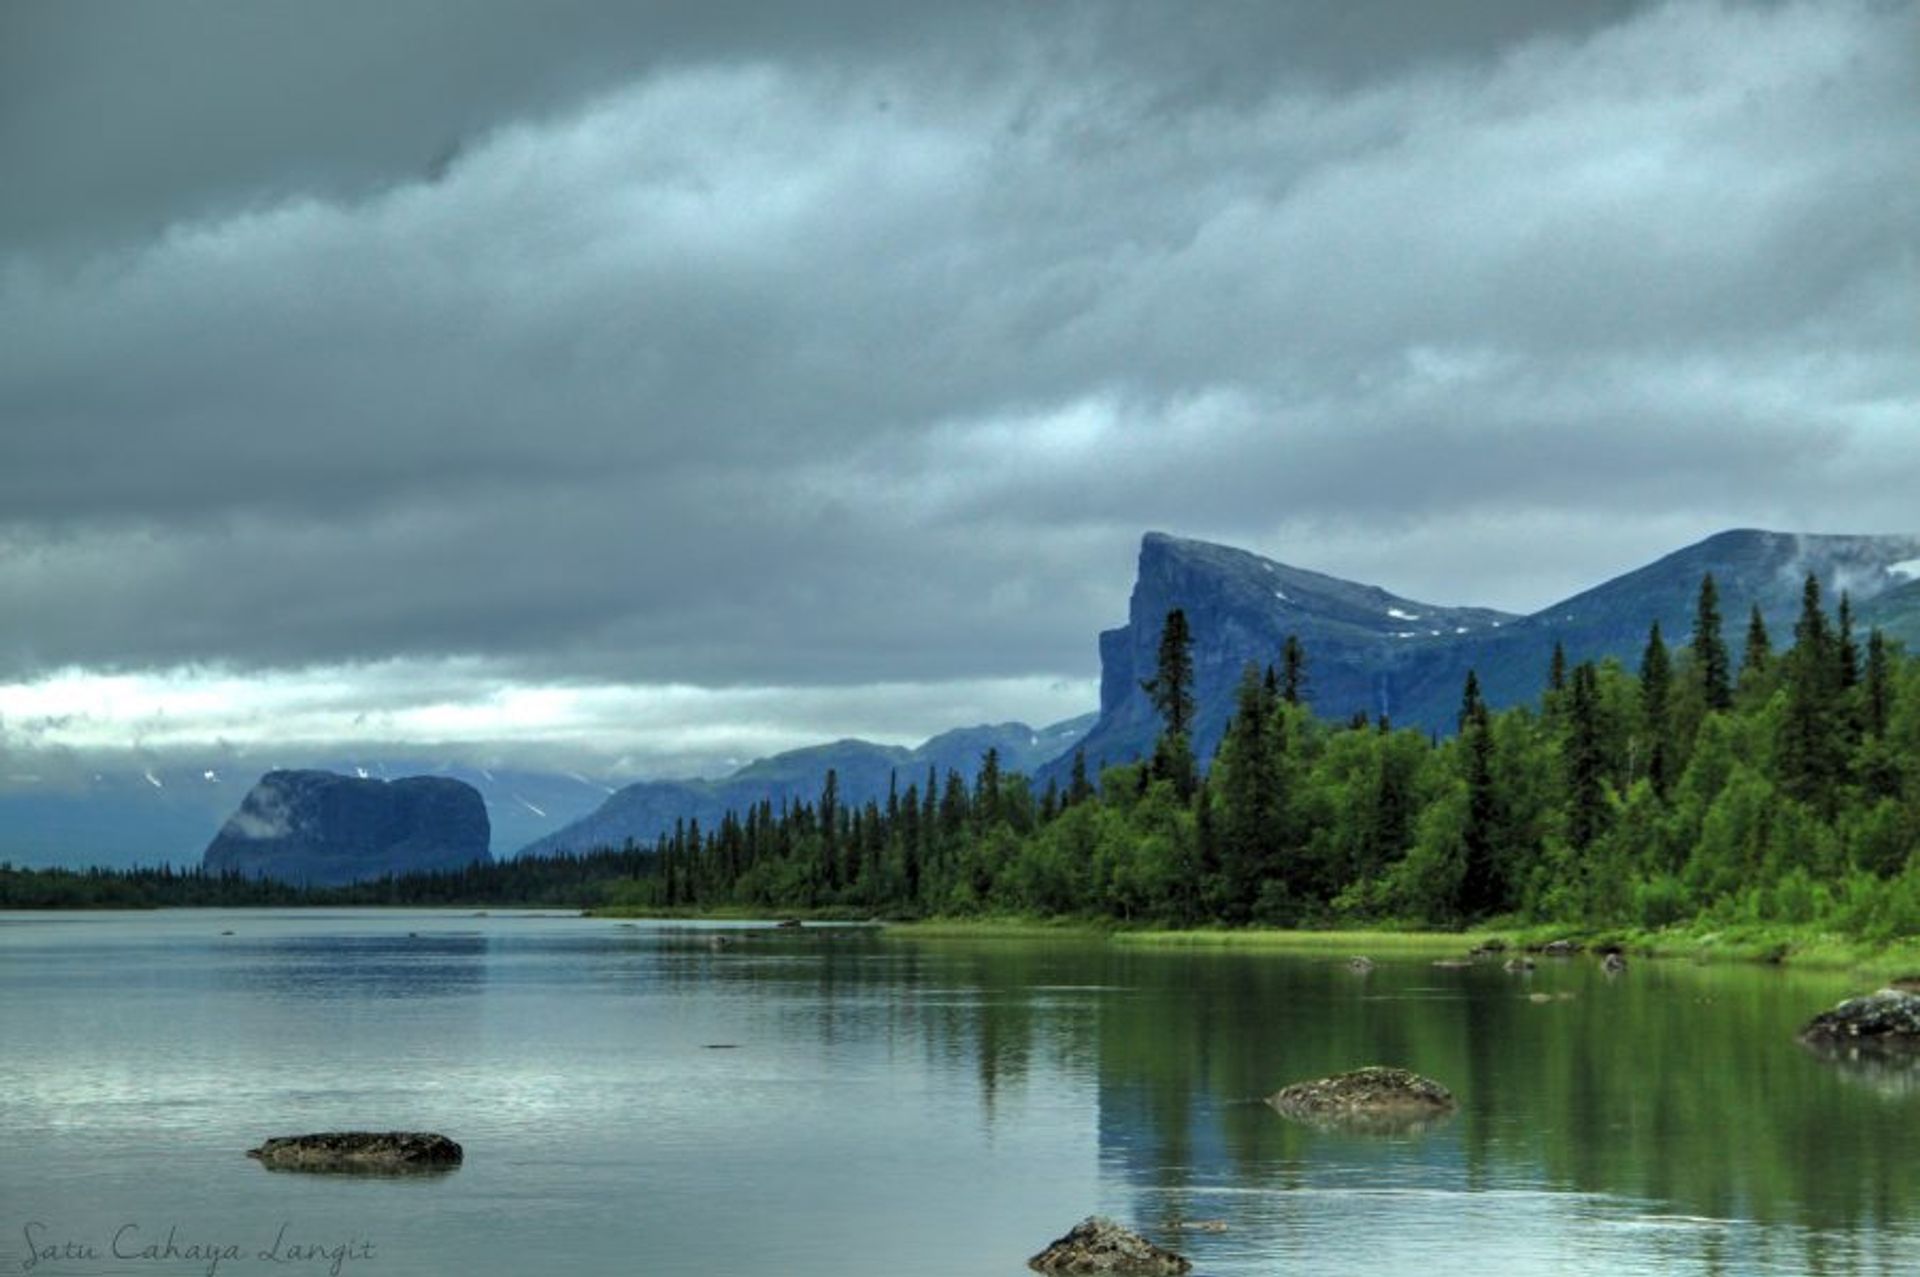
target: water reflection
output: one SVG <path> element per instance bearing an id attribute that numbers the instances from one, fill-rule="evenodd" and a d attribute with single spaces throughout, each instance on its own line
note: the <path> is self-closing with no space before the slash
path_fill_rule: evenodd
<path id="1" fill-rule="evenodd" d="M 805 1016 L 824 1038 L 839 1032 L 849 1008 L 871 998 L 887 1003 L 889 1030 L 919 1033 L 929 1053 L 971 1062 L 985 1120 L 994 1120 L 997 1097 L 1044 1061 L 1089 1061 L 1095 1075 L 1102 1170 L 1140 1194 L 1139 1221 L 1173 1233 L 1220 1213 L 1221 1191 L 1509 1194 L 1594 1203 L 1591 1225 L 1647 1254 L 1684 1252 L 1706 1271 L 1737 1270 L 1750 1258 L 1724 1236 L 1733 1222 L 1783 1228 L 1797 1256 L 1787 1268 L 1866 1265 L 1884 1244 L 1908 1260 L 1920 1207 L 1920 1131 L 1911 1102 L 1920 1078 L 1912 1058 L 1825 1062 L 1795 1045 L 1794 1028 L 1833 997 L 1830 983 L 1803 984 L 1777 971 L 1642 964 L 1617 977 L 1586 960 L 1548 963 L 1528 974 L 1485 962 L 1455 969 L 1386 961 L 1360 981 L 1340 961 L 1015 943 L 911 942 L 813 937 L 777 939 L 754 962 L 708 954 L 699 979 L 803 984 L 817 999 Z M 1283 1120 L 1260 1100 L 1287 1082 L 1369 1064 L 1405 1066 L 1443 1081 L 1461 1100 L 1452 1120 L 1376 1131 L 1324 1130 Z M 1281 1227 L 1270 1207 L 1248 1213 L 1252 1227 Z"/>
<path id="2" fill-rule="evenodd" d="M 293 1000 L 437 998 L 478 993 L 487 982 L 491 941 L 483 932 L 420 931 L 406 933 L 284 936 L 229 941 L 215 973 L 217 981 L 244 991 Z"/>

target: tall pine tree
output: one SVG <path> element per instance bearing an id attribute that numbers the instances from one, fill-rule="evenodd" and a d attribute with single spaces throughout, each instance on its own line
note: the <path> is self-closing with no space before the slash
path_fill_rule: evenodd
<path id="1" fill-rule="evenodd" d="M 1194 716 L 1192 638 L 1184 611 L 1177 608 L 1167 613 L 1160 641 L 1156 676 L 1141 683 L 1163 720 L 1163 731 L 1155 748 L 1154 775 L 1172 781 L 1183 802 L 1191 798 L 1197 778 L 1191 740 Z"/>
<path id="2" fill-rule="evenodd" d="M 1640 718 L 1646 753 L 1645 775 L 1657 793 L 1664 797 L 1671 783 L 1673 769 L 1670 704 L 1672 677 L 1671 659 L 1657 620 L 1652 624 L 1640 668 Z"/>
<path id="3" fill-rule="evenodd" d="M 1727 710 L 1733 705 L 1730 656 L 1722 631 L 1717 585 L 1712 573 L 1703 576 L 1699 590 L 1691 646 L 1695 675 L 1699 682 L 1703 700 L 1708 710 Z"/>

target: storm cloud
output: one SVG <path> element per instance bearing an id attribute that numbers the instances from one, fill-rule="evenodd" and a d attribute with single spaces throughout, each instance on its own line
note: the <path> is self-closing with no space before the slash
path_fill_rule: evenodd
<path id="1" fill-rule="evenodd" d="M 1422 598 L 1527 610 L 1723 526 L 1906 531 L 1920 462 L 1919 6 L 1909 3 L 1588 5 L 1346 6 L 825 6 L 476 6 L 15 6 L 0 44 L 0 162 L 31 179 L 0 200 L 0 676 L 23 689 L 91 673 L 292 682 L 386 668 L 486 670 L 486 687 L 590 688 L 624 713 L 680 687 L 737 728 L 715 751 L 844 730 L 911 739 L 1049 687 L 1045 709 L 1092 695 L 1094 631 L 1122 617 L 1136 540 L 1149 527 L 1217 539 Z M 666 713 L 681 738 L 634 725 L 643 755 L 683 759 L 699 725 Z M 879 687 L 926 719 L 882 713 Z"/>

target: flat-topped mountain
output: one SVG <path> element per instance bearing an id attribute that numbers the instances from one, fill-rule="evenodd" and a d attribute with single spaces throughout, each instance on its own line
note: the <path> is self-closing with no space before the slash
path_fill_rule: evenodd
<path id="1" fill-rule="evenodd" d="M 296 884 L 337 885 L 394 874 L 459 869 L 489 858 L 490 826 L 482 796 L 470 784 L 442 777 L 411 777 L 389 781 L 308 770 L 268 772 L 251 790 L 203 854 L 203 867 L 212 872 L 234 871 Z"/>
<path id="2" fill-rule="evenodd" d="M 790 751 L 755 761 L 724 778 L 636 782 L 616 791 L 590 814 L 522 848 L 518 855 L 540 855 L 621 846 L 629 839 L 646 848 L 681 820 L 697 820 L 709 829 L 729 811 L 741 814 L 760 803 L 813 802 L 819 799 L 828 770 L 834 771 L 841 801 L 852 806 L 885 799 L 890 783 L 903 791 L 911 784 L 924 784 L 930 769 L 942 782 L 948 769 L 960 772 L 971 783 L 988 749 L 997 750 L 1003 771 L 1033 773 L 1043 762 L 1069 751 L 1095 719 L 1089 714 L 1038 729 L 1017 722 L 955 729 L 935 736 L 914 749 L 851 739 Z"/>
<path id="3" fill-rule="evenodd" d="M 1739 530 L 1721 533 L 1527 616 L 1408 600 L 1374 587 L 1295 568 L 1237 549 L 1150 532 L 1143 539 L 1127 625 L 1100 634 L 1102 685 L 1100 719 L 1081 743 L 1092 765 L 1130 760 L 1148 754 L 1161 725 L 1140 683 L 1153 676 L 1161 628 L 1170 609 L 1184 608 L 1193 637 L 1198 757 L 1209 759 L 1232 710 L 1233 692 L 1245 664 L 1277 664 L 1286 636 L 1297 635 L 1308 653 L 1308 700 L 1323 716 L 1387 715 L 1397 724 L 1451 732 L 1465 673 L 1476 669 L 1488 700 L 1497 707 L 1536 698 L 1543 686 L 1556 641 L 1572 662 L 1609 657 L 1636 664 L 1652 621 L 1659 620 L 1671 645 L 1688 641 L 1702 575 L 1715 575 L 1727 641 L 1738 653 L 1751 605 L 1758 604 L 1778 643 L 1788 640 L 1807 573 L 1814 573 L 1833 597 L 1850 592 L 1863 625 L 1883 624 L 1893 636 L 1920 639 L 1920 538 L 1909 536 L 1827 536 Z M 1043 767 L 1042 777 L 1064 775 L 1070 753 Z"/>

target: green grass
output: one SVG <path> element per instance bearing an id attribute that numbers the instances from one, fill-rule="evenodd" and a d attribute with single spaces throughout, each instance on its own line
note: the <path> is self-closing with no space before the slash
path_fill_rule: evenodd
<path id="1" fill-rule="evenodd" d="M 1125 931 L 1114 934 L 1114 941 L 1131 946 L 1212 948 L 1368 955 L 1387 953 L 1406 954 L 1464 955 L 1467 950 L 1489 938 L 1489 934 L 1404 930 L 1356 930 L 1200 929 L 1182 930 Z"/>
<path id="2" fill-rule="evenodd" d="M 1011 915 L 968 918 L 939 918 L 888 923 L 885 929 L 887 935 L 911 939 L 994 939 L 1073 938 L 1104 939 L 1115 934 L 1114 924 L 1104 920 L 1067 917 L 1051 918 Z"/>
<path id="3" fill-rule="evenodd" d="M 867 922 L 876 920 L 872 910 L 843 906 L 814 909 L 771 909 L 760 907 L 725 905 L 705 907 L 676 906 L 672 907 L 644 906 L 599 905 L 584 910 L 582 915 L 596 918 L 706 921 L 773 921 L 790 918 L 822 922 Z"/>
<path id="4" fill-rule="evenodd" d="M 1591 948 L 1614 944 L 1639 957 L 1690 961 L 1777 964 L 1808 970 L 1849 972 L 1868 981 L 1920 975 L 1920 936 L 1877 944 L 1806 926 L 1772 924 L 1717 927 L 1702 922 L 1661 930 L 1580 927 L 1548 924 L 1500 925 L 1464 932 L 1405 929 L 1299 930 L 1260 928 L 1161 929 L 1127 926 L 1101 918 L 1003 915 L 886 921 L 885 935 L 907 940 L 1083 939 L 1153 949 L 1202 949 L 1347 955 L 1461 956 L 1475 946 L 1497 939 L 1513 950 L 1570 937 Z M 702 910 L 601 907 L 587 911 L 590 917 L 738 920 L 796 917 L 818 922 L 872 922 L 869 911 L 842 907 L 807 911 L 785 911 L 731 907 Z"/>

